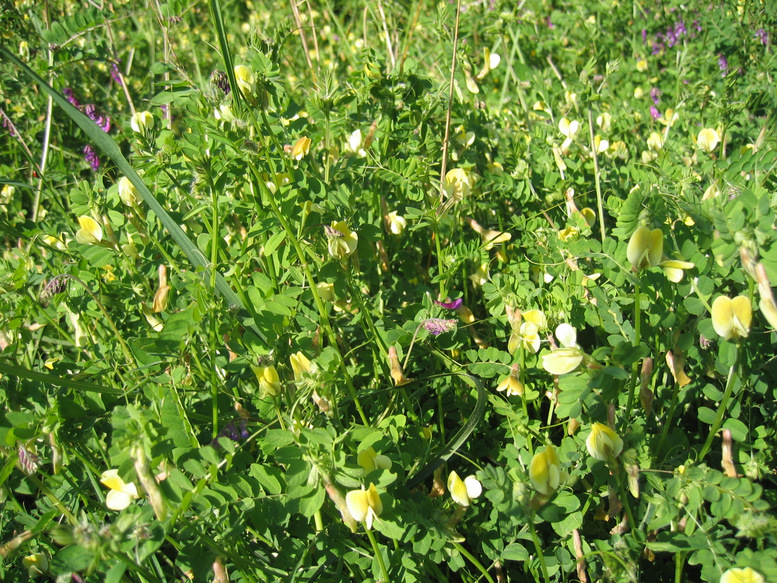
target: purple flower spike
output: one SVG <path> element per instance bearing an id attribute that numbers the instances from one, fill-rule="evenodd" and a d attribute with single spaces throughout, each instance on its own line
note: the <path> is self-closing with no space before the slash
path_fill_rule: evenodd
<path id="1" fill-rule="evenodd" d="M 650 113 L 653 120 L 656 120 L 660 118 L 662 114 L 661 113 L 655 106 L 651 105 L 650 108 Z"/>
<path id="2" fill-rule="evenodd" d="M 728 66 L 727 58 L 725 56 L 721 55 L 720 55 L 718 59 L 718 65 L 723 77 L 725 77 L 727 72 Z"/>
<path id="3" fill-rule="evenodd" d="M 650 92 L 650 96 L 656 106 L 659 104 L 660 100 L 660 96 L 662 93 L 659 89 L 654 87 L 655 88 L 652 88 Z"/>
<path id="4" fill-rule="evenodd" d="M 755 33 L 755 37 L 760 41 L 762 45 L 766 45 L 768 43 L 769 37 L 767 32 L 762 28 L 759 28 Z"/>
<path id="5" fill-rule="evenodd" d="M 100 166 L 100 161 L 98 156 L 94 148 L 90 145 L 85 145 L 83 152 L 85 161 L 89 164 L 93 171 L 97 171 Z"/>
<path id="6" fill-rule="evenodd" d="M 451 310 L 457 310 L 462 306 L 463 302 L 463 298 L 458 298 L 458 299 L 448 302 L 435 301 L 434 303 L 446 309 Z"/>
<path id="7" fill-rule="evenodd" d="M 423 327 L 433 335 L 437 336 L 449 331 L 453 330 L 456 326 L 457 321 L 453 319 L 429 318 L 422 322 Z"/>

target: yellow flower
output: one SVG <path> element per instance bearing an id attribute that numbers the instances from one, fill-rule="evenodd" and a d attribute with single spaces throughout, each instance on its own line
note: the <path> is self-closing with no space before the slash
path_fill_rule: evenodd
<path id="1" fill-rule="evenodd" d="M 255 76 L 252 70 L 248 67 L 244 65 L 238 65 L 234 67 L 234 72 L 238 87 L 244 97 L 249 98 L 254 97 L 254 92 Z"/>
<path id="2" fill-rule="evenodd" d="M 300 351 L 290 356 L 290 362 L 293 370 L 294 378 L 297 380 L 301 380 L 303 376 L 316 373 L 317 367 Z"/>
<path id="3" fill-rule="evenodd" d="M 447 486 L 453 500 L 461 506 L 466 507 L 470 505 L 471 500 L 477 498 L 482 492 L 482 484 L 473 476 L 469 476 L 462 481 L 455 471 L 450 473 L 447 482 Z"/>
<path id="4" fill-rule="evenodd" d="M 334 302 L 336 298 L 334 290 L 334 284 L 326 282 L 319 282 L 316 287 L 320 298 L 324 301 Z"/>
<path id="5" fill-rule="evenodd" d="M 127 206 L 136 206 L 139 202 L 139 194 L 137 190 L 130 180 L 127 177 L 123 176 L 119 179 L 118 186 L 118 194 L 123 203 Z"/>
<path id="6" fill-rule="evenodd" d="M 357 453 L 357 463 L 364 469 L 365 475 L 377 469 L 390 469 L 392 465 L 391 459 L 384 455 L 378 454 L 373 447 L 369 447 Z"/>
<path id="7" fill-rule="evenodd" d="M 345 222 L 340 221 L 332 224 L 331 227 L 325 227 L 328 241 L 328 251 L 331 257 L 338 260 L 344 260 L 355 252 L 358 244 L 358 237 L 357 233 L 349 229 Z"/>
<path id="8" fill-rule="evenodd" d="M 383 507 L 379 494 L 373 483 L 370 483 L 369 489 L 365 490 L 364 489 L 351 491 L 346 494 L 346 504 L 349 511 L 355 520 L 359 522 L 364 522 L 367 529 L 371 529 L 374 519 L 378 517 L 382 513 Z"/>
<path id="9" fill-rule="evenodd" d="M 297 140 L 292 149 L 291 157 L 296 160 L 300 160 L 309 153 L 310 148 L 311 144 L 311 140 L 308 136 L 303 136 Z"/>
<path id="10" fill-rule="evenodd" d="M 253 366 L 251 367 L 258 381 L 260 388 L 265 395 L 276 396 L 281 393 L 281 385 L 277 369 L 272 365 L 266 366 Z"/>
<path id="11" fill-rule="evenodd" d="M 720 579 L 720 583 L 765 583 L 765 578 L 758 572 L 749 567 L 743 568 L 732 568 L 723 573 Z"/>
<path id="12" fill-rule="evenodd" d="M 110 489 L 106 497 L 106 505 L 110 510 L 120 511 L 128 507 L 132 501 L 139 498 L 136 486 L 132 483 L 126 484 L 118 474 L 118 470 L 113 469 L 104 471 L 101 477 L 101 483 Z"/>
<path id="13" fill-rule="evenodd" d="M 524 392 L 524 386 L 519 377 L 519 364 L 514 364 L 509 375 L 500 381 L 497 387 L 497 391 L 501 392 L 506 391 L 506 396 L 523 396 Z"/>
<path id="14" fill-rule="evenodd" d="M 356 155 L 359 157 L 363 157 L 367 156 L 366 151 L 363 147 L 362 133 L 360 129 L 356 129 L 355 131 L 351 133 L 348 139 L 347 143 L 345 147 L 346 151 Z"/>
<path id="15" fill-rule="evenodd" d="M 677 283 L 683 279 L 684 270 L 693 268 L 694 264 L 690 262 L 666 259 L 659 264 L 667 278 L 672 282 Z"/>
<path id="16" fill-rule="evenodd" d="M 579 347 L 573 347 L 569 348 L 560 348 L 542 356 L 542 366 L 548 372 L 555 375 L 560 375 L 570 373 L 577 369 L 585 357 L 585 353 Z"/>
<path id="17" fill-rule="evenodd" d="M 407 221 L 402 216 L 398 215 L 396 211 L 390 211 L 387 216 L 387 220 L 390 232 L 395 235 L 400 235 L 405 229 L 407 225 Z"/>
<path id="18" fill-rule="evenodd" d="M 36 553 L 23 558 L 22 561 L 23 565 L 28 569 L 28 575 L 31 579 L 48 571 L 49 563 L 45 554 L 41 553 Z"/>
<path id="19" fill-rule="evenodd" d="M 522 342 L 524 349 L 536 354 L 539 350 L 541 345 L 541 339 L 539 335 L 540 326 L 539 326 L 534 322 L 526 320 L 521 325 L 519 331 L 519 340 Z"/>
<path id="20" fill-rule="evenodd" d="M 627 257 L 636 272 L 646 268 L 660 264 L 663 252 L 663 236 L 660 229 L 655 229 L 651 230 L 646 227 L 640 225 L 634 232 L 629 241 L 627 249 Z"/>
<path id="21" fill-rule="evenodd" d="M 443 189 L 446 196 L 456 202 L 457 202 L 468 196 L 474 185 L 475 178 L 474 175 L 461 168 L 456 168 L 447 172 L 444 180 Z"/>
<path id="22" fill-rule="evenodd" d="M 726 340 L 744 338 L 748 336 L 750 326 L 752 318 L 752 310 L 749 298 L 745 296 L 739 296 L 733 299 L 724 296 L 720 296 L 713 301 L 711 313 L 713 326 L 715 330 L 720 336 Z"/>
<path id="23" fill-rule="evenodd" d="M 151 113 L 147 111 L 138 112 L 132 115 L 130 122 L 131 127 L 134 132 L 145 135 L 154 125 L 154 118 Z"/>
<path id="24" fill-rule="evenodd" d="M 597 422 L 591 427 L 591 432 L 586 440 L 586 444 L 589 454 L 596 459 L 606 461 L 616 457 L 620 454 L 623 448 L 623 441 L 613 430 L 606 425 Z"/>
<path id="25" fill-rule="evenodd" d="M 604 112 L 598 116 L 597 115 L 596 121 L 597 125 L 601 128 L 602 131 L 606 133 L 610 130 L 612 117 L 610 113 Z"/>
<path id="26" fill-rule="evenodd" d="M 86 216 L 80 216 L 78 220 L 81 228 L 76 233 L 76 239 L 79 243 L 91 245 L 92 244 L 98 244 L 102 239 L 102 229 L 98 223 L 90 217 Z"/>
<path id="27" fill-rule="evenodd" d="M 647 145 L 649 149 L 656 152 L 662 149 L 664 141 L 661 135 L 656 132 L 652 132 L 647 140 Z"/>
<path id="28" fill-rule="evenodd" d="M 643 72 L 647 71 L 648 67 L 648 63 L 646 59 L 642 58 L 637 61 L 636 66 L 637 71 L 642 72 Z"/>
<path id="29" fill-rule="evenodd" d="M 544 450 L 537 452 L 533 457 L 530 464 L 529 473 L 530 480 L 534 488 L 541 494 L 548 496 L 552 494 L 558 488 L 562 475 L 560 463 L 557 455 L 552 445 L 548 445 Z"/>
<path id="30" fill-rule="evenodd" d="M 571 121 L 564 117 L 559 121 L 558 128 L 559 130 L 566 138 L 561 147 L 562 151 L 565 152 L 570 146 L 581 129 L 581 126 L 579 122 L 575 120 Z"/>
<path id="31" fill-rule="evenodd" d="M 720 140 L 720 137 L 716 129 L 709 128 L 704 128 L 699 133 L 697 137 L 697 145 L 703 150 L 709 153 L 714 151 Z"/>

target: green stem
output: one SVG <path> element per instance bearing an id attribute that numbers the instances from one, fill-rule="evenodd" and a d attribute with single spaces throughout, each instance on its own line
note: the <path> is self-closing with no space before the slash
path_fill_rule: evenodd
<path id="1" fill-rule="evenodd" d="M 632 344 L 635 348 L 639 347 L 641 340 L 641 305 L 640 301 L 641 289 L 639 275 L 637 272 L 634 295 L 634 335 Z M 631 412 L 634 404 L 637 384 L 638 363 L 635 363 L 632 368 L 632 372 L 628 397 L 626 412 L 626 420 L 630 419 Z"/>
<path id="2" fill-rule="evenodd" d="M 438 266 L 438 277 L 440 277 L 439 285 L 439 289 L 440 299 L 444 301 L 446 297 L 446 293 L 445 282 L 441 276 L 443 272 L 444 268 L 444 262 L 442 250 L 440 243 L 440 237 L 439 233 L 437 229 L 434 230 L 434 236 L 436 251 Z"/>
<path id="3" fill-rule="evenodd" d="M 594 169 L 595 187 L 597 198 L 597 206 L 600 228 L 600 236 L 603 244 L 606 237 L 604 221 L 604 217 L 603 200 L 600 181 L 600 172 L 593 128 L 593 116 L 592 109 L 589 104 L 588 111 L 588 116 L 590 143 L 592 157 L 594 164 Z"/>
<path id="4" fill-rule="evenodd" d="M 212 413 L 212 438 L 216 439 L 219 432 L 218 397 L 218 391 L 219 383 L 216 371 L 217 318 L 216 306 L 214 302 L 209 334 L 211 363 L 210 369 Z M 211 183 L 210 188 L 211 194 L 212 216 L 210 228 L 211 272 L 210 284 L 211 292 L 215 296 L 215 286 L 217 270 L 219 246 L 219 221 L 218 194 Z"/>
<path id="5" fill-rule="evenodd" d="M 486 579 L 490 583 L 495 583 L 493 579 L 483 565 L 468 551 L 459 543 L 454 542 L 453 545 L 465 558 L 467 558 Z"/>
<path id="6" fill-rule="evenodd" d="M 376 540 L 371 530 L 369 529 L 365 529 L 372 546 L 373 550 L 381 571 L 384 583 L 392 583 L 390 578 L 383 559 L 382 553 L 381 553 Z"/>
<path id="7" fill-rule="evenodd" d="M 336 337 L 330 323 L 327 310 L 318 292 L 315 279 L 313 276 L 298 238 L 278 206 L 273 194 L 258 174 L 258 170 L 252 167 L 256 186 L 263 192 L 271 207 L 273 213 L 282 226 L 294 248 L 301 265 L 319 313 L 320 320 L 330 344 L 335 350 L 339 356 L 338 365 L 362 422 L 367 427 L 369 423 L 357 395 L 354 385 L 345 365 L 345 362 L 339 348 Z"/>
<path id="8" fill-rule="evenodd" d="M 735 348 L 735 355 L 734 362 L 730 369 L 724 394 L 718 409 L 717 415 L 706 440 L 699 454 L 698 462 L 702 462 L 711 447 L 713 441 L 722 423 L 723 417 L 727 409 L 728 403 L 732 394 L 737 374 L 737 368 L 739 360 L 739 345 L 737 344 Z"/>
<path id="9" fill-rule="evenodd" d="M 529 525 L 530 531 L 537 555 L 539 560 L 543 578 L 546 583 L 550 582 L 548 571 L 540 543 L 536 531 L 534 523 L 534 512 L 532 512 L 529 517 Z"/>
<path id="10" fill-rule="evenodd" d="M 684 553 L 678 551 L 675 555 L 675 583 L 683 583 L 682 575 L 685 558 Z"/>

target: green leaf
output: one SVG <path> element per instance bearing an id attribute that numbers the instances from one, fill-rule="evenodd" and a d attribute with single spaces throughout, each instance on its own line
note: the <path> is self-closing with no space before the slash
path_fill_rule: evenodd
<path id="1" fill-rule="evenodd" d="M 149 208 L 159 219 L 194 267 L 202 268 L 202 275 L 206 279 L 215 274 L 215 287 L 230 306 L 235 306 L 255 318 L 256 314 L 250 313 L 220 273 L 216 272 L 209 264 L 207 259 L 153 195 L 144 182 L 124 156 L 116 142 L 95 123 L 79 110 L 69 103 L 65 97 L 56 91 L 44 80 L 5 47 L 0 45 L 0 53 L 18 67 L 42 88 L 53 100 L 84 132 L 92 143 L 115 163 L 119 171 L 132 182 Z M 228 50 L 224 54 L 232 87 L 237 87 Z M 266 344 L 268 338 L 253 324 L 252 329 Z M 211 6 L 218 5 L 217 0 L 211 0 Z M 238 95 L 240 91 L 233 91 L 232 95 Z M 221 50 L 227 50 L 223 45 Z"/>

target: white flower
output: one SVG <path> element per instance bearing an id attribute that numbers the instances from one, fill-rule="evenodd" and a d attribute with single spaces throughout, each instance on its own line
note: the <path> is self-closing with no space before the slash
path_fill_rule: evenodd
<path id="1" fill-rule="evenodd" d="M 118 470 L 113 469 L 103 472 L 101 478 L 101 483 L 111 489 L 106 496 L 106 505 L 110 510 L 120 511 L 128 507 L 132 501 L 139 498 L 136 486 L 132 483 L 127 484 L 119 477 Z"/>

